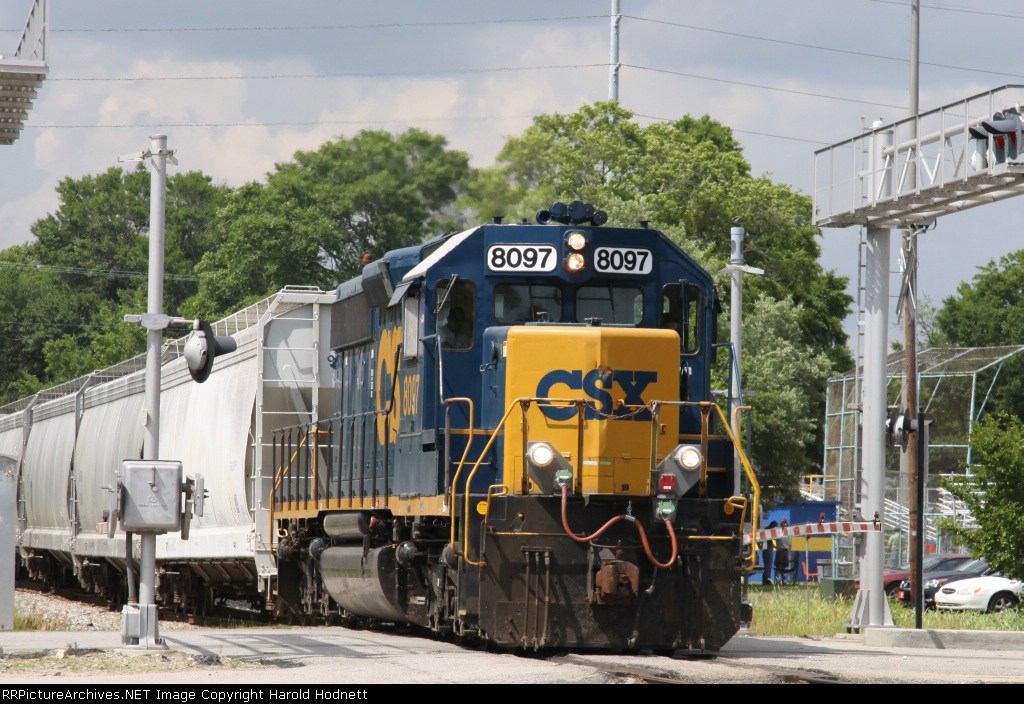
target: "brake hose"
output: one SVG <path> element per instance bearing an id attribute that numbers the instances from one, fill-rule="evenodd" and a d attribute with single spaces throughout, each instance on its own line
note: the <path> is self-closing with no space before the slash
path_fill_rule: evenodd
<path id="1" fill-rule="evenodd" d="M 561 516 L 563 530 L 571 539 L 578 543 L 589 543 L 598 538 L 614 524 L 622 520 L 628 520 L 637 528 L 645 554 L 651 563 L 660 568 L 665 569 L 670 568 L 676 561 L 678 554 L 678 546 L 673 526 L 670 520 L 665 520 L 672 548 L 669 560 L 664 563 L 659 562 L 654 556 L 649 544 L 646 532 L 641 524 L 633 517 L 625 514 L 616 516 L 610 519 L 591 535 L 577 536 L 569 527 L 567 517 L 568 486 L 564 485 L 562 489 Z"/>

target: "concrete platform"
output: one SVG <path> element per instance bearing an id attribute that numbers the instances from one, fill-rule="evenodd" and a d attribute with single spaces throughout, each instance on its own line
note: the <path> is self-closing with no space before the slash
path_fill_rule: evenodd
<path id="1" fill-rule="evenodd" d="M 928 648 L 948 650 L 1024 651 L 1024 631 L 993 631 L 971 630 L 909 629 L 888 627 L 890 628 L 864 628 L 864 643 L 871 647 Z"/>

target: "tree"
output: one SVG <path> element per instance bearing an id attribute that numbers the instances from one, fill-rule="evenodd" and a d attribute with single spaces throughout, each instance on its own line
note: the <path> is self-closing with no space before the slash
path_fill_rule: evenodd
<path id="1" fill-rule="evenodd" d="M 970 282 L 961 282 L 955 295 L 947 297 L 936 317 L 937 330 L 949 344 L 955 346 L 996 346 L 1024 344 L 1024 249 L 1007 255 L 982 267 Z M 1001 411 L 1024 417 L 1024 357 L 1017 355 L 1006 362 L 998 383 L 993 390 L 987 406 L 990 411 Z"/>
<path id="2" fill-rule="evenodd" d="M 10 399 L 114 363 L 144 350 L 144 335 L 122 322 L 124 313 L 145 311 L 148 259 L 149 177 L 142 166 L 128 172 L 116 167 L 96 175 L 65 179 L 57 185 L 58 209 L 33 224 L 33 241 L 0 252 L 0 329 L 8 334 L 0 356 L 0 396 Z M 165 272 L 189 277 L 202 257 L 217 246 L 212 224 L 219 204 L 229 189 L 213 184 L 211 178 L 198 172 L 172 174 L 168 179 Z M 169 279 L 165 287 L 165 308 L 173 312 L 196 289 L 193 281 Z"/>
<path id="3" fill-rule="evenodd" d="M 1000 414 L 989 416 L 974 426 L 971 439 L 973 456 L 972 475 L 957 475 L 942 482 L 949 491 L 966 505 L 975 519 L 977 530 L 966 530 L 963 525 L 947 521 L 945 526 L 976 555 L 983 556 L 991 566 L 1008 578 L 1024 581 L 1024 564 L 1020 557 L 1024 552 L 1024 421 L 1016 417 Z"/>
<path id="4" fill-rule="evenodd" d="M 846 371 L 852 364 L 842 325 L 852 301 L 846 292 L 846 279 L 820 267 L 819 230 L 812 225 L 810 198 L 764 176 L 754 177 L 731 130 L 707 116 L 641 126 L 633 120 L 633 113 L 614 102 L 587 105 L 568 115 L 539 115 L 523 134 L 509 139 L 499 154 L 495 168 L 479 170 L 462 205 L 483 217 L 498 214 L 532 218 L 535 212 L 557 200 L 583 199 L 610 212 L 610 225 L 631 226 L 644 219 L 667 234 L 707 269 L 716 274 L 729 258 L 729 227 L 742 224 L 747 230 L 746 257 L 749 264 L 766 269 L 764 278 L 747 278 L 745 300 L 748 316 L 761 298 L 790 302 L 797 316 L 796 331 L 784 326 L 771 335 L 790 341 L 801 354 L 826 354 L 830 371 Z M 791 388 L 793 397 L 801 400 L 800 411 L 810 422 L 811 441 L 792 442 L 805 453 L 801 458 L 787 450 L 771 460 L 775 465 L 782 458 L 791 465 L 778 479 L 788 481 L 820 461 L 822 440 L 820 420 L 824 415 L 826 373 L 811 375 L 816 388 Z M 748 378 L 745 385 L 769 384 L 775 393 L 759 405 L 766 409 L 771 398 L 784 402 L 781 383 L 766 372 L 757 379 Z M 731 282 L 719 276 L 719 286 L 726 290 Z M 720 327 L 724 340 L 728 326 Z M 796 385 L 797 377 L 784 377 Z"/>
<path id="5" fill-rule="evenodd" d="M 811 199 L 763 176 L 754 178 L 730 129 L 706 116 L 641 126 L 633 120 L 633 113 L 613 101 L 584 106 L 572 114 L 539 115 L 523 134 L 509 139 L 499 154 L 496 167 L 478 172 L 462 205 L 484 218 L 494 214 L 495 204 L 506 206 L 506 215 L 532 218 L 535 212 L 557 200 L 584 199 L 610 211 L 608 205 L 642 200 L 645 219 L 684 243 L 718 259 L 729 258 L 729 228 L 735 224 L 747 227 L 747 262 L 766 269 L 766 277 L 750 284 L 751 301 L 764 293 L 776 299 L 790 297 L 802 307 L 801 329 L 804 342 L 828 353 L 836 370 L 844 370 L 852 364 L 841 325 L 852 301 L 845 291 L 846 279 L 820 267 L 819 231 L 811 223 Z M 610 224 L 636 225 L 628 220 L 610 220 Z"/>
<path id="6" fill-rule="evenodd" d="M 752 444 L 753 460 L 767 499 L 796 499 L 800 477 L 814 470 L 816 456 L 815 441 L 820 431 L 823 416 L 818 411 L 821 401 L 821 391 L 833 366 L 824 352 L 812 348 L 802 340 L 801 321 L 805 312 L 789 298 L 779 300 L 763 297 L 754 302 L 744 321 L 744 350 L 743 363 L 747 387 L 757 392 L 751 400 L 753 433 Z"/>
<path id="7" fill-rule="evenodd" d="M 359 272 L 364 254 L 379 257 L 387 251 L 416 244 L 441 230 L 452 228 L 456 224 L 453 207 L 471 173 L 466 153 L 449 149 L 444 137 L 412 129 L 397 135 L 382 131 L 362 131 L 353 137 L 336 139 L 313 151 L 295 153 L 294 161 L 278 164 L 265 185 L 250 183 L 229 198 L 217 219 L 217 239 L 223 244 L 205 257 L 198 269 L 201 280 L 200 290 L 185 309 L 210 315 L 225 313 L 289 284 L 317 285 L 328 289 Z"/>

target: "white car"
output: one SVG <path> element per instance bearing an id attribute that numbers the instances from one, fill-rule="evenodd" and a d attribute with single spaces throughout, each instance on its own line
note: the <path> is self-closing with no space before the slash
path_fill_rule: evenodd
<path id="1" fill-rule="evenodd" d="M 1024 590 L 1024 583 L 1013 581 L 1001 576 L 990 575 L 951 582 L 938 590 L 935 595 L 935 605 L 937 609 L 958 610 L 970 610 L 988 612 L 1000 612 L 1015 607 L 1021 600 L 1021 595 Z"/>

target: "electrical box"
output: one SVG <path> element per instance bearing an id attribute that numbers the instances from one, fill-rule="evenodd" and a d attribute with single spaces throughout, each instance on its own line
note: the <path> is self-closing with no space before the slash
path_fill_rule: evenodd
<path id="1" fill-rule="evenodd" d="M 181 529 L 182 514 L 183 464 L 179 461 L 151 460 L 125 460 L 122 466 L 120 480 L 122 492 L 121 520 L 124 531 L 140 533 L 155 532 L 175 532 Z"/>

